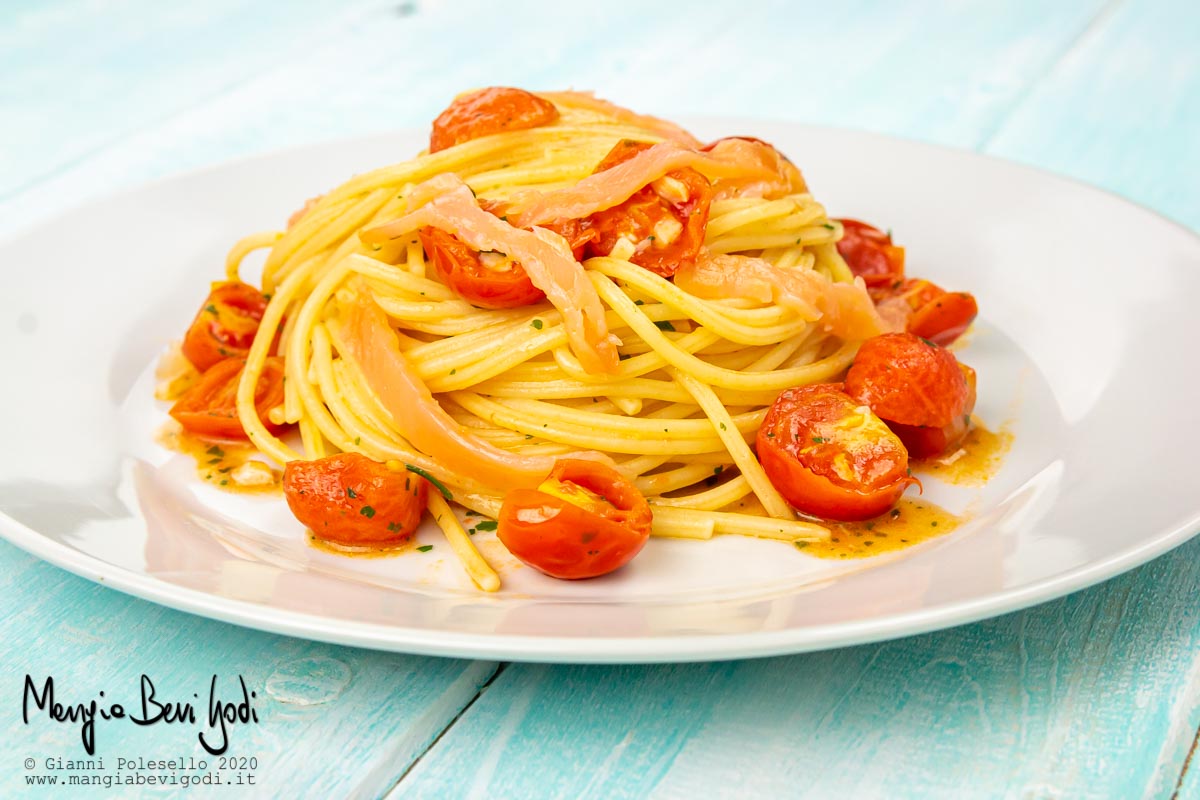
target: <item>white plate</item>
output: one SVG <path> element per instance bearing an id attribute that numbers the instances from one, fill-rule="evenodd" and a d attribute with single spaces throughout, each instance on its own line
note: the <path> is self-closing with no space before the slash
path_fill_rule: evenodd
<path id="1" fill-rule="evenodd" d="M 774 142 L 797 161 L 831 214 L 859 217 L 892 227 L 909 252 L 910 272 L 977 294 L 983 314 L 962 357 L 980 371 L 979 416 L 994 426 L 1009 422 L 1016 441 L 1000 473 L 981 490 L 931 486 L 931 498 L 956 511 L 971 506 L 972 520 L 954 533 L 891 557 L 849 562 L 815 560 L 784 544 L 727 537 L 708 542 L 653 541 L 631 566 L 603 580 L 556 582 L 514 563 L 493 540 L 482 545 L 503 564 L 504 591 L 492 597 L 473 590 L 433 530 L 420 534 L 435 550 L 379 559 L 350 559 L 311 549 L 279 499 L 225 495 L 198 481 L 191 461 L 155 446 L 152 435 L 166 416 L 150 396 L 152 364 L 167 341 L 181 334 L 231 242 L 246 232 L 277 226 L 301 200 L 368 168 L 406 158 L 423 144 L 418 132 L 333 143 L 227 164 L 154 184 L 75 210 L 0 247 L 0 315 L 5 379 L 0 401 L 0 531 L 18 546 L 82 576 L 163 604 L 239 624 L 327 641 L 420 653 L 523 660 L 593 662 L 683 661 L 778 654 L 852 644 L 926 631 L 1010 611 L 1087 586 L 1161 554 L 1200 530 L 1200 493 L 1192 455 L 1200 450 L 1200 378 L 1195 347 L 1200 344 L 1200 242 L 1194 234 L 1116 197 L 1045 173 L 979 156 L 865 134 L 750 121 L 707 120 L 692 126 L 700 135 L 753 134 Z"/>

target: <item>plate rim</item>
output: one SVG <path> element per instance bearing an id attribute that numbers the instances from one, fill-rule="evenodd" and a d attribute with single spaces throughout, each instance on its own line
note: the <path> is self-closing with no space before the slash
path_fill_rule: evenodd
<path id="1" fill-rule="evenodd" d="M 1200 535 L 1200 504 L 1192 515 L 1124 550 L 1016 588 L 929 608 L 875 616 L 867 619 L 755 632 L 643 637 L 514 635 L 497 633 L 470 633 L 363 622 L 277 608 L 263 603 L 227 597 L 184 586 L 107 561 L 42 534 L 0 510 L 0 536 L 31 555 L 99 585 L 173 609 L 251 629 L 329 643 L 418 655 L 541 663 L 613 664 L 622 663 L 679 663 L 786 655 L 873 643 L 942 630 L 1025 609 L 1089 587 L 1138 567 Z M 777 118 L 745 116 L 680 115 L 687 124 L 698 126 L 735 123 L 848 135 L 977 159 L 1105 196 L 1127 209 L 1152 216 L 1200 246 L 1200 233 L 1161 212 L 1085 180 L 993 154 L 913 138 L 839 126 L 815 125 Z M 0 247 L 87 208 L 176 181 L 236 167 L 255 160 L 412 134 L 417 128 L 408 127 L 362 135 L 321 140 L 245 154 L 125 186 L 73 204 L 0 236 Z"/>

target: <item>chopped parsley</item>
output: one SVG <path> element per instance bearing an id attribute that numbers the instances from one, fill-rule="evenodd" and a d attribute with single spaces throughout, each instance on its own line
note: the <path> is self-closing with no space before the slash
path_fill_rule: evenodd
<path id="1" fill-rule="evenodd" d="M 720 422 L 719 425 L 720 429 L 723 431 L 727 430 L 727 426 L 724 422 Z"/>
<path id="2" fill-rule="evenodd" d="M 828 439 L 824 437 L 812 437 L 812 442 L 815 444 L 820 444 L 827 443 Z"/>
<path id="3" fill-rule="evenodd" d="M 479 531 L 496 531 L 499 523 L 495 520 L 481 520 L 475 525 L 475 529 Z"/>
<path id="4" fill-rule="evenodd" d="M 428 552 L 433 549 L 433 545 L 423 545 L 416 548 L 418 552 Z"/>
<path id="5" fill-rule="evenodd" d="M 206 455 L 213 456 L 219 458 L 224 457 L 225 453 L 220 446 L 214 444 L 205 451 Z"/>
<path id="6" fill-rule="evenodd" d="M 939 346 L 930 340 L 923 337 L 918 337 L 923 342 L 927 345 L 935 348 Z"/>
<path id="7" fill-rule="evenodd" d="M 359 496 L 352 487 L 346 487 L 346 493 L 347 497 L 351 499 L 355 499 Z"/>
<path id="8" fill-rule="evenodd" d="M 354 442 L 353 442 L 355 446 L 359 446 L 361 443 L 361 437 L 355 437 Z"/>
<path id="9" fill-rule="evenodd" d="M 375 509 L 371 506 L 367 505 L 360 510 L 360 514 L 370 519 L 375 515 Z"/>
<path id="10" fill-rule="evenodd" d="M 218 316 L 218 311 L 214 304 L 209 304 L 205 306 L 205 311 L 215 316 Z"/>
<path id="11" fill-rule="evenodd" d="M 396 533 L 401 531 L 402 527 L 399 523 L 393 522 L 389 522 L 387 526 L 387 531 Z"/>
<path id="12" fill-rule="evenodd" d="M 671 322 L 666 320 L 658 321 L 654 323 L 660 330 L 665 331 L 669 331 L 674 332 L 676 330 Z"/>
<path id="13" fill-rule="evenodd" d="M 542 330 L 544 324 L 541 319 L 534 319 L 530 324 L 534 329 L 538 330 Z"/>
<path id="14" fill-rule="evenodd" d="M 644 300 L 640 299 L 638 299 L 634 301 L 635 305 L 640 306 L 645 305 Z"/>
<path id="15" fill-rule="evenodd" d="M 425 470 L 417 466 L 410 464 L 405 464 L 406 469 L 421 476 L 431 483 L 442 495 L 448 501 L 452 501 L 453 497 L 448 488 L 440 481 Z"/>
<path id="16" fill-rule="evenodd" d="M 828 223 L 825 223 L 821 226 L 829 230 L 836 230 L 836 226 L 832 224 Z"/>

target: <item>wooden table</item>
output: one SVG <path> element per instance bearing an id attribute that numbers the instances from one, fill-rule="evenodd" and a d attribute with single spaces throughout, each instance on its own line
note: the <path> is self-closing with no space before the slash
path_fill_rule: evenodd
<path id="1" fill-rule="evenodd" d="M 667 666 L 582 667 L 468 662 L 354 650 L 264 634 L 171 611 L 82 580 L 0 543 L 0 662 L 5 666 L 0 796 L 41 795 L 26 785 L 25 757 L 81 756 L 76 725 L 22 724 L 17 698 L 24 674 L 57 676 L 63 693 L 79 702 L 108 686 L 132 694 L 143 671 L 166 693 L 203 692 L 211 675 L 242 676 L 259 689 L 260 724 L 234 733 L 233 754 L 258 757 L 256 788 L 198 787 L 186 797 L 709 797 L 1200 798 L 1200 768 L 1190 764 L 1200 721 L 1200 540 L 1130 573 L 1070 597 L 986 622 L 883 644 L 770 660 Z M 1033 2 L 653 3 L 618 0 L 586 5 L 362 0 L 338 3 L 225 0 L 201 4 L 52 1 L 0 4 L 0 227 L 7 232 L 116 188 L 222 159 L 333 137 L 427 124 L 455 91 L 478 84 L 596 88 L 601 95 L 656 114 L 750 115 L 869 129 L 1032 163 L 1103 186 L 1200 230 L 1200 4 L 1183 0 Z M 128 725 L 99 725 L 101 754 L 165 758 L 200 754 L 194 735 Z M 95 793 L 95 797 L 138 796 L 136 787 Z"/>

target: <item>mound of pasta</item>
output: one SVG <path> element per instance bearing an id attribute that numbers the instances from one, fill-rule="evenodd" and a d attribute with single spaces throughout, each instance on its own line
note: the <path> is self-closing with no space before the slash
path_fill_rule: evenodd
<path id="1" fill-rule="evenodd" d="M 214 284 L 182 343 L 186 371 L 171 381 L 172 416 L 191 434 L 215 441 L 246 440 L 263 458 L 282 466 L 288 506 L 316 537 L 345 546 L 391 547 L 410 540 L 427 508 L 482 589 L 500 586 L 447 503 L 451 501 L 494 521 L 501 541 L 519 558 L 553 577 L 581 578 L 610 573 L 633 558 L 651 535 L 704 539 L 720 533 L 806 541 L 829 535 L 822 519 L 861 519 L 886 512 L 914 480 L 907 463 L 952 451 L 966 434 L 975 390 L 974 373 L 945 348 L 976 316 L 975 298 L 904 276 L 904 252 L 889 235 L 858 221 L 832 219 L 810 193 L 800 170 L 771 144 L 743 136 L 703 143 L 673 124 L 575 92 L 540 93 L 497 87 L 461 95 L 434 121 L 427 153 L 356 177 L 303 205 L 282 230 L 251 234 L 231 248 L 224 280 Z M 258 286 L 240 280 L 243 259 L 263 247 L 269 249 Z"/>

